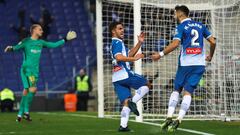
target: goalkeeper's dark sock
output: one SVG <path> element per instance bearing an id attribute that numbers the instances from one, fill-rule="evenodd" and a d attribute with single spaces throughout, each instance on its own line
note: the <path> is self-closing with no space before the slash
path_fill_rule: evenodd
<path id="1" fill-rule="evenodd" d="M 23 95 L 20 103 L 20 109 L 19 107 L 18 117 L 22 117 L 23 113 L 24 115 L 25 108 L 25 104 L 27 97 L 26 95 Z"/>
<path id="2" fill-rule="evenodd" d="M 33 98 L 35 95 L 35 93 L 30 91 L 29 91 L 27 95 L 27 100 L 25 102 L 25 110 L 24 111 L 25 113 L 29 113 L 29 109 L 31 106 L 33 99 Z"/>

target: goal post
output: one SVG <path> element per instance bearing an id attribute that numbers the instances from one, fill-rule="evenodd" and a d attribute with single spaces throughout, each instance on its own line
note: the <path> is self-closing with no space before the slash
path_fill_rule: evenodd
<path id="1" fill-rule="evenodd" d="M 141 32 L 141 2 L 140 4 L 139 0 L 133 0 L 133 14 L 134 20 L 133 18 L 134 26 L 134 35 L 133 33 L 134 39 L 134 45 L 136 45 L 138 41 L 138 39 L 137 34 L 138 36 Z M 143 107 L 142 100 L 139 100 L 137 103 L 137 108 L 139 112 L 139 116 L 136 116 L 136 121 L 138 122 L 142 122 L 143 120 L 143 112 L 142 105 Z M 136 61 L 134 65 L 134 71 L 139 74 L 142 75 L 142 61 L 141 59 L 137 61 Z M 141 47 L 138 52 L 139 53 L 141 53 Z"/>
<path id="2" fill-rule="evenodd" d="M 132 64 L 132 68 L 136 72 L 145 76 L 149 80 L 153 82 L 153 89 L 144 97 L 142 101 L 138 103 L 138 108 L 142 115 L 136 118 L 137 121 L 152 121 L 161 119 L 165 117 L 167 113 L 168 101 L 173 88 L 173 84 L 178 62 L 179 48 L 159 61 L 154 62 L 149 57 L 153 51 L 160 51 L 171 42 L 174 31 L 177 24 L 173 16 L 175 6 L 183 4 L 189 7 L 190 11 L 190 16 L 193 20 L 201 22 L 208 28 L 216 39 L 217 45 L 214 57 L 211 63 L 207 63 L 206 67 L 206 71 L 198 87 L 192 97 L 192 101 L 190 109 L 185 119 L 219 119 L 223 117 L 228 117 L 231 119 L 240 119 L 240 52 L 240 15 L 239 0 L 187 0 L 100 0 L 96 0 L 96 6 L 97 18 L 96 25 L 98 72 L 98 105 L 99 117 L 119 117 L 121 106 L 115 94 L 111 79 L 112 73 L 112 65 L 110 53 L 111 39 L 108 30 L 108 25 L 113 21 L 122 21 L 125 28 L 125 33 L 124 42 L 130 49 L 137 41 L 137 36 L 141 31 L 145 31 L 145 41 L 140 50 L 145 54 L 145 58 Z M 209 46 L 205 40 L 205 48 L 208 52 Z M 177 109 L 175 115 L 179 110 Z"/>
<path id="3" fill-rule="evenodd" d="M 104 116 L 104 86 L 103 81 L 102 81 L 104 77 L 103 68 L 103 40 L 102 31 L 103 33 L 102 26 L 102 1 L 100 0 L 96 0 L 96 35 L 97 51 L 97 74 L 98 86 L 97 84 L 98 92 L 98 117 L 103 118 Z"/>

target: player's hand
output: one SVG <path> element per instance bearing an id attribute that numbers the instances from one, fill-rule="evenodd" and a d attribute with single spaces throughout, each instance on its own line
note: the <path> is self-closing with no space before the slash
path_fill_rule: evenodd
<path id="1" fill-rule="evenodd" d="M 143 43 L 145 38 L 145 33 L 143 32 L 140 33 L 142 34 L 138 35 L 138 42 Z"/>
<path id="2" fill-rule="evenodd" d="M 209 54 L 205 59 L 206 61 L 211 62 L 212 58 Z"/>
<path id="3" fill-rule="evenodd" d="M 13 47 L 11 46 L 7 46 L 4 50 L 4 52 L 8 52 L 13 51 Z"/>
<path id="4" fill-rule="evenodd" d="M 140 53 L 138 54 L 137 54 L 134 56 L 135 60 L 136 61 L 142 58 L 144 58 L 144 54 Z"/>
<path id="5" fill-rule="evenodd" d="M 68 40 L 72 40 L 76 38 L 77 36 L 76 32 L 74 31 L 70 31 L 67 33 L 66 40 L 70 41 Z"/>
<path id="6" fill-rule="evenodd" d="M 160 55 L 158 52 L 153 52 L 152 56 L 150 57 L 155 61 L 159 60 L 161 56 Z"/>

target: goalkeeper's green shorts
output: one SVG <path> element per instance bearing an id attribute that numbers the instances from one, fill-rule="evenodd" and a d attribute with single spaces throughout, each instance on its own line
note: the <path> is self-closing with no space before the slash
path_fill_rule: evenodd
<path id="1" fill-rule="evenodd" d="M 36 87 L 37 81 L 38 81 L 38 77 L 37 73 L 32 72 L 28 70 L 25 68 L 21 68 L 21 77 L 24 88 L 25 89 L 27 89 L 31 87 Z"/>

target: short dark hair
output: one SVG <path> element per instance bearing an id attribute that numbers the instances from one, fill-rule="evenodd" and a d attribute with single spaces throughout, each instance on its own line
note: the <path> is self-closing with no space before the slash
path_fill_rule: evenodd
<path id="1" fill-rule="evenodd" d="M 180 11 L 184 13 L 185 16 L 188 16 L 190 11 L 189 10 L 187 6 L 183 5 L 177 5 L 175 8 L 176 11 Z"/>
<path id="2" fill-rule="evenodd" d="M 112 36 L 112 30 L 116 28 L 118 24 L 119 26 L 119 24 L 123 25 L 123 23 L 121 22 L 115 21 L 111 23 L 110 22 L 109 29 L 110 36 Z"/>

